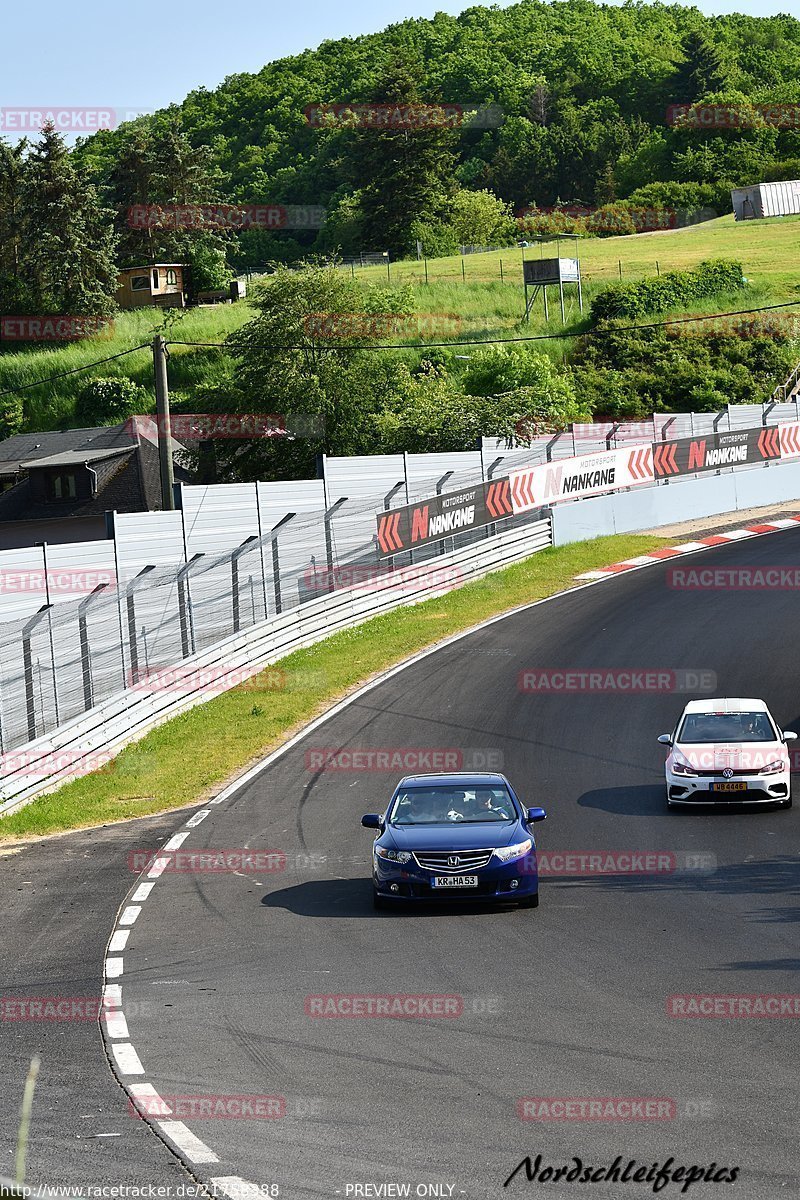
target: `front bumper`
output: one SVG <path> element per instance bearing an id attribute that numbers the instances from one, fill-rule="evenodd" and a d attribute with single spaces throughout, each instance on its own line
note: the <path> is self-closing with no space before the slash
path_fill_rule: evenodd
<path id="1" fill-rule="evenodd" d="M 726 806 L 744 803 L 774 804 L 788 799 L 790 795 L 790 771 L 764 775 L 735 775 L 727 779 L 720 774 L 712 776 L 685 776 L 666 771 L 667 798 L 674 804 Z M 744 789 L 726 791 L 713 788 L 714 784 L 745 784 Z"/>
<path id="2" fill-rule="evenodd" d="M 487 866 L 477 869 L 465 869 L 462 874 L 477 876 L 478 887 L 438 888 L 431 885 L 432 877 L 448 873 L 420 867 L 415 861 L 400 867 L 373 856 L 373 883 L 377 893 L 391 900 L 426 900 L 440 903 L 449 901 L 478 900 L 512 901 L 538 894 L 538 875 L 535 855 L 530 855 L 506 864 L 492 861 Z"/>

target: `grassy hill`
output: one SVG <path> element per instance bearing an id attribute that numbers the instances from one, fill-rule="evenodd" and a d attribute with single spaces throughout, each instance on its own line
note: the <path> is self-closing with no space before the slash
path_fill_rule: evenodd
<path id="1" fill-rule="evenodd" d="M 730 216 L 690 229 L 606 239 L 583 239 L 577 245 L 584 282 L 584 317 L 579 314 L 575 288 L 567 289 L 566 331 L 577 332 L 588 327 L 588 308 L 594 295 L 620 279 L 628 281 L 667 270 L 690 267 L 711 256 L 739 259 L 751 284 L 746 293 L 730 298 L 736 310 L 800 299 L 800 277 L 795 266 L 800 237 L 800 217 L 736 223 Z M 412 283 L 418 314 L 456 314 L 463 320 L 456 339 L 487 339 L 560 332 L 561 326 L 556 294 L 550 309 L 550 322 L 546 325 L 540 301 L 527 327 L 519 324 L 524 308 L 521 259 L 540 255 L 537 247 L 429 260 L 427 286 L 422 262 L 405 261 L 389 265 L 390 282 Z M 149 342 L 162 325 L 162 313 L 144 309 L 118 315 L 111 338 L 96 338 L 58 348 L 38 348 L 0 354 L 0 390 L 22 386 Z M 151 353 L 148 347 L 129 356 L 24 392 L 25 428 L 36 430 L 71 425 L 76 395 L 87 377 L 124 375 L 149 390 L 153 407 Z M 253 314 L 247 302 L 188 310 L 166 334 L 169 339 L 202 342 L 219 342 Z M 171 348 L 170 381 L 174 392 L 190 397 L 196 384 L 214 382 L 224 371 L 226 355 L 222 351 L 175 346 Z M 387 283 L 386 267 L 367 267 L 355 269 L 356 279 L 375 284 Z M 569 354 L 573 341 L 560 338 L 538 344 L 560 361 Z M 717 304 L 697 305 L 696 312 L 720 311 Z M 560 253 L 573 255 L 572 243 L 564 242 Z M 555 254 L 555 246 L 544 246 L 543 254 Z M 448 340 L 446 334 L 426 338 L 437 341 Z"/>

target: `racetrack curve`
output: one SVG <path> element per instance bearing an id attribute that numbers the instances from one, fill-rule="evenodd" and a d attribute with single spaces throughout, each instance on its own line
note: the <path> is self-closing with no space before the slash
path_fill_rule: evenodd
<path id="1" fill-rule="evenodd" d="M 733 1195 L 772 1200 L 798 1184 L 796 1021 L 789 1019 L 674 1019 L 666 1014 L 667 997 L 676 993 L 792 993 L 798 983 L 798 811 L 667 813 L 658 734 L 671 728 L 688 695 L 524 695 L 517 688 L 521 668 L 653 668 L 716 672 L 716 695 L 762 695 L 783 727 L 800 729 L 796 658 L 798 596 L 792 591 L 728 592 L 678 591 L 667 586 L 668 562 L 574 591 L 502 619 L 414 663 L 357 698 L 275 760 L 194 828 L 182 848 L 279 848 L 289 859 L 284 873 L 163 873 L 143 907 L 124 953 L 123 993 L 131 1040 L 159 1096 L 284 1096 L 285 1116 L 270 1120 L 184 1118 L 220 1161 L 194 1168 L 204 1178 L 236 1176 L 256 1185 L 277 1184 L 281 1198 L 376 1195 L 366 1184 L 439 1184 L 439 1194 L 480 1198 L 512 1194 L 613 1197 L 653 1195 L 649 1183 L 526 1183 L 521 1172 L 505 1191 L 502 1183 L 527 1153 L 557 1167 L 576 1156 L 598 1168 L 616 1159 L 741 1167 L 738 1185 L 695 1183 L 691 1197 Z M 650 850 L 714 855 L 715 869 L 635 876 L 576 875 L 542 879 L 539 910 L 464 908 L 375 913 L 368 882 L 371 836 L 359 823 L 362 812 L 382 810 L 398 774 L 308 768 L 307 751 L 322 748 L 445 748 L 498 752 L 524 802 L 544 805 L 549 819 L 536 829 L 539 851 Z M 463 1014 L 453 1019 L 314 1019 L 306 1014 L 307 995 L 446 994 L 463 998 Z M 655 1097 L 674 1102 L 674 1116 L 656 1121 L 522 1122 L 516 1110 L 521 1097 Z M 789 532 L 718 547 L 680 562 L 680 566 L 795 565 L 800 533 Z M 659 1194 L 680 1195 L 678 1182 Z"/>

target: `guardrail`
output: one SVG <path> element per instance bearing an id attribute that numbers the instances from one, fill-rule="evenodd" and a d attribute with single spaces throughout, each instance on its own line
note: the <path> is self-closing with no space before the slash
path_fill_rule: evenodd
<path id="1" fill-rule="evenodd" d="M 12 812 L 70 779 L 100 768 L 125 746 L 164 721 L 208 700 L 211 695 L 238 685 L 286 655 L 386 611 L 446 593 L 468 581 L 525 558 L 553 543 L 549 518 L 514 528 L 507 527 L 487 539 L 474 542 L 448 553 L 380 575 L 365 588 L 357 583 L 255 623 L 249 628 L 215 642 L 206 649 L 180 659 L 180 673 L 166 688 L 152 683 L 152 676 L 143 675 L 139 686 L 112 695 L 61 726 L 51 735 L 31 740 L 20 750 L 20 763 L 0 781 L 0 816 Z"/>

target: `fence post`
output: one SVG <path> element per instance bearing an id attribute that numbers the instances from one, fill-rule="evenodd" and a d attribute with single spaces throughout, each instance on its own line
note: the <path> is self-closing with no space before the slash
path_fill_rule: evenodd
<path id="1" fill-rule="evenodd" d="M 195 651 L 195 637 L 191 599 L 188 576 L 190 571 L 197 561 L 205 557 L 204 552 L 198 552 L 186 563 L 179 570 L 177 575 L 179 619 L 181 637 L 182 657 L 187 657 Z"/>
<path id="2" fill-rule="evenodd" d="M 33 665 L 31 649 L 31 636 L 36 627 L 50 610 L 52 605 L 46 604 L 37 611 L 23 627 L 22 632 L 23 666 L 26 701 L 28 736 L 29 742 L 37 737 L 35 698 L 33 674 Z M 42 711 L 42 727 L 44 732 L 44 711 Z"/>
<path id="3" fill-rule="evenodd" d="M 487 470 L 486 477 L 487 482 L 491 481 L 494 471 L 504 460 L 504 456 L 499 456 L 491 463 Z M 486 526 L 486 537 L 489 538 L 496 534 L 496 523 L 493 522 Z M 453 549 L 455 546 L 455 538 L 453 538 Z"/>
<path id="4" fill-rule="evenodd" d="M 255 490 L 258 530 L 258 534 L 260 545 L 260 556 L 262 576 L 262 584 L 264 611 L 264 620 L 268 618 L 267 584 L 266 581 L 266 568 L 264 558 L 264 542 L 265 540 L 262 522 L 260 503 L 259 483 L 255 482 L 254 486 Z"/>
<path id="5" fill-rule="evenodd" d="M 384 497 L 384 511 L 389 511 L 391 507 L 391 502 L 397 491 L 405 486 L 406 480 L 401 480 L 396 483 Z M 386 564 L 387 570 L 391 571 L 394 567 L 394 555 L 387 557 Z"/>
<path id="6" fill-rule="evenodd" d="M 252 543 L 258 540 L 257 535 L 250 535 L 237 547 L 231 553 L 231 585 L 233 632 L 237 634 L 240 630 L 240 598 L 239 575 L 239 558 L 251 547 Z"/>
<path id="7" fill-rule="evenodd" d="M 45 585 L 45 595 L 48 612 L 49 643 L 50 647 L 55 723 L 57 728 L 60 724 L 60 719 L 54 643 L 52 625 L 52 606 L 51 602 L 46 542 L 37 543 L 33 544 L 42 549 L 43 566 Z"/>
<path id="8" fill-rule="evenodd" d="M 139 672 L 139 663 L 135 607 L 135 591 L 150 573 L 155 570 L 155 565 L 146 565 L 130 583 L 126 590 L 126 601 L 129 647 L 132 684 L 138 682 Z"/>
<path id="9" fill-rule="evenodd" d="M 447 481 L 454 473 L 453 471 L 448 471 L 437 481 L 436 488 L 436 495 L 441 495 L 444 485 Z M 438 544 L 438 553 L 441 555 L 446 553 L 446 539 L 442 538 Z"/>
<path id="10" fill-rule="evenodd" d="M 280 567 L 278 543 L 278 531 L 296 516 L 295 511 L 285 514 L 272 528 L 269 534 L 272 545 L 273 582 L 276 614 L 280 614 L 282 610 L 282 600 L 280 576 Z"/>
<path id="11" fill-rule="evenodd" d="M 86 612 L 89 606 L 99 593 L 105 590 L 109 586 L 105 584 L 98 584 L 86 598 L 79 603 L 78 610 L 79 638 L 81 658 L 84 701 L 84 711 L 88 711 L 93 705 L 93 682 L 91 666 L 91 657 L 88 636 Z"/>
<path id="12" fill-rule="evenodd" d="M 333 516 L 342 505 L 347 502 L 348 497 L 340 497 L 324 514 L 324 525 L 328 579 L 327 591 L 332 593 L 335 589 L 334 580 L 334 561 L 331 522 Z"/>

